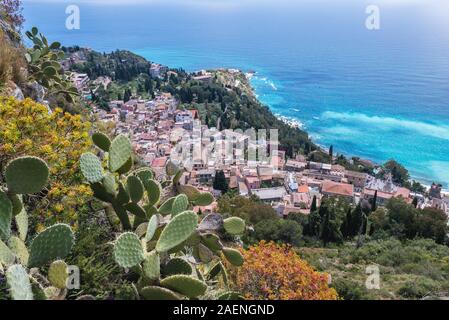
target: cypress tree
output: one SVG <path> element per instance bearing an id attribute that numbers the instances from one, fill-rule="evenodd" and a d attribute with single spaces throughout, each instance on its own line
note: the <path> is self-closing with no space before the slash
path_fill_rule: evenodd
<path id="1" fill-rule="evenodd" d="M 311 205 L 310 212 L 313 212 L 317 210 L 317 199 L 315 194 L 313 197 L 313 199 Z"/>

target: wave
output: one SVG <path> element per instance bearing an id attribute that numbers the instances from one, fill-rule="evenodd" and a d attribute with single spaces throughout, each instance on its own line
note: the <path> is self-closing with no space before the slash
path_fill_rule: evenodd
<path id="1" fill-rule="evenodd" d="M 446 140 L 449 140 L 449 125 L 440 125 L 419 121 L 400 119 L 391 117 L 371 116 L 361 113 L 342 113 L 330 111 L 326 111 L 321 116 L 321 120 L 338 120 L 346 122 L 359 123 L 364 123 L 381 130 L 402 129 L 417 132 L 423 135 Z"/>

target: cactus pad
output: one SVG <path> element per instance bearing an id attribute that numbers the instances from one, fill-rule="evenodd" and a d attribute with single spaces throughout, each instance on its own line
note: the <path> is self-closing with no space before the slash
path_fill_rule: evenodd
<path id="1" fill-rule="evenodd" d="M 27 237 L 28 229 L 28 217 L 27 213 L 23 208 L 22 211 L 17 215 L 15 217 L 16 226 L 19 234 L 19 238 L 23 241 L 25 241 Z"/>
<path id="2" fill-rule="evenodd" d="M 11 265 L 15 262 L 15 258 L 14 254 L 4 242 L 0 240 L 0 264 L 7 266 Z"/>
<path id="3" fill-rule="evenodd" d="M 119 182 L 118 192 L 116 200 L 118 204 L 124 204 L 129 202 L 130 200 L 129 194 L 128 193 L 124 187 L 122 183 L 123 182 Z"/>
<path id="4" fill-rule="evenodd" d="M 239 300 L 244 300 L 244 297 L 238 292 L 232 291 L 228 291 L 223 293 L 217 297 L 217 300 L 234 300 L 232 301 Z"/>
<path id="5" fill-rule="evenodd" d="M 126 163 L 116 171 L 117 173 L 121 174 L 125 174 L 129 172 L 132 169 L 133 165 L 133 159 L 131 156 Z"/>
<path id="6" fill-rule="evenodd" d="M 169 176 L 174 176 L 179 170 L 178 166 L 172 161 L 168 161 L 168 162 L 166 166 L 166 174 Z"/>
<path id="7" fill-rule="evenodd" d="M 13 210 L 11 201 L 10 200 L 4 192 L 0 191 L 0 239 L 2 239 L 6 241 L 10 236 L 11 232 L 12 210 Z"/>
<path id="8" fill-rule="evenodd" d="M 115 198 L 116 192 L 116 183 L 114 174 L 109 173 L 105 175 L 102 181 L 103 186 L 106 192 L 112 196 L 114 196 Z"/>
<path id="9" fill-rule="evenodd" d="M 177 197 L 173 197 L 168 199 L 158 208 L 159 213 L 165 215 L 171 213 L 172 208 L 174 201 L 176 198 Z"/>
<path id="10" fill-rule="evenodd" d="M 9 247 L 11 250 L 19 260 L 19 261 L 22 265 L 27 266 L 28 264 L 29 257 L 29 253 L 27 248 L 25 244 L 20 238 L 13 236 L 9 239 Z"/>
<path id="11" fill-rule="evenodd" d="M 60 259 L 64 258 L 69 254 L 74 243 L 74 236 L 70 226 L 63 224 L 55 224 L 42 232 L 35 237 L 30 248 L 29 267 L 39 267 L 56 259 L 60 258 Z"/>
<path id="12" fill-rule="evenodd" d="M 159 252 L 165 252 L 187 240 L 191 236 L 195 230 L 198 223 L 198 218 L 195 212 L 190 211 L 186 211 L 174 217 L 167 225 L 162 232 L 160 236 L 156 245 L 156 250 Z"/>
<path id="13" fill-rule="evenodd" d="M 10 286 L 10 290 L 11 294 L 13 300 L 33 300 L 33 295 L 30 281 L 29 276 L 26 271 L 22 265 L 11 265 L 6 272 L 6 276 L 8 285 Z"/>
<path id="14" fill-rule="evenodd" d="M 189 204 L 189 202 L 187 196 L 184 194 L 179 194 L 175 199 L 173 203 L 171 212 L 172 216 L 175 216 L 182 212 L 186 210 Z"/>
<path id="15" fill-rule="evenodd" d="M 141 291 L 141 296 L 146 300 L 180 300 L 182 297 L 174 292 L 168 289 L 156 286 L 147 286 L 149 287 L 144 287 Z"/>
<path id="16" fill-rule="evenodd" d="M 150 220 L 149 220 L 146 232 L 145 239 L 146 241 L 150 241 L 152 240 L 157 229 L 159 224 L 159 219 L 157 215 L 152 215 L 154 216 L 151 216 Z"/>
<path id="17" fill-rule="evenodd" d="M 23 204 L 22 200 L 21 195 L 13 194 L 8 195 L 12 205 L 12 215 L 15 216 L 21 212 L 23 208 Z"/>
<path id="18" fill-rule="evenodd" d="M 205 193 L 200 193 L 200 195 L 196 196 L 196 197 L 193 201 L 194 204 L 198 206 L 207 206 L 213 203 L 214 199 L 213 195 L 212 194 L 208 192 L 203 192 Z"/>
<path id="19" fill-rule="evenodd" d="M 117 239 L 114 246 L 114 256 L 116 263 L 120 266 L 125 268 L 129 268 L 134 267 L 140 264 L 144 259 L 144 252 L 140 241 L 137 235 L 131 232 L 127 232 L 120 235 Z"/>
<path id="20" fill-rule="evenodd" d="M 137 176 L 132 176 L 132 175 L 127 178 L 127 189 L 129 196 L 130 194 L 131 201 L 136 203 L 140 201 L 142 199 L 144 192 L 144 187 L 141 181 Z"/>
<path id="21" fill-rule="evenodd" d="M 158 204 L 160 200 L 160 198 L 162 191 L 161 185 L 156 181 L 151 179 L 147 181 L 147 189 L 146 187 L 149 203 L 149 204 L 154 205 Z"/>
<path id="22" fill-rule="evenodd" d="M 224 228 L 229 234 L 234 235 L 240 235 L 244 233 L 245 229 L 245 222 L 241 218 L 235 217 L 231 217 L 224 220 Z"/>
<path id="23" fill-rule="evenodd" d="M 192 268 L 190 264 L 185 260 L 181 258 L 174 258 L 170 260 L 169 260 L 163 269 L 164 276 L 168 276 L 180 274 L 191 275 L 192 273 Z"/>
<path id="24" fill-rule="evenodd" d="M 135 171 L 135 175 L 140 179 L 146 190 L 148 187 L 148 181 L 152 179 L 153 179 L 154 174 L 150 168 L 141 168 Z"/>
<path id="25" fill-rule="evenodd" d="M 222 250 L 223 246 L 221 242 L 219 237 L 217 235 L 210 233 L 205 234 L 201 235 L 201 242 L 208 248 L 213 252 L 216 253 L 221 250 Z"/>
<path id="26" fill-rule="evenodd" d="M 125 205 L 124 206 L 125 209 L 137 217 L 138 217 L 143 220 L 144 219 L 146 218 L 146 213 L 144 209 L 136 203 L 132 202 L 129 203 Z"/>
<path id="27" fill-rule="evenodd" d="M 81 171 L 86 180 L 90 183 L 96 183 L 102 181 L 104 176 L 103 171 L 102 165 L 98 157 L 91 153 L 84 153 L 80 159 L 80 165 Z"/>
<path id="28" fill-rule="evenodd" d="M 67 264 L 63 261 L 61 260 L 57 260 L 59 261 L 54 261 L 50 266 L 48 272 L 48 279 L 53 286 L 59 289 L 65 289 L 67 286 L 68 272 L 68 268 Z"/>
<path id="29" fill-rule="evenodd" d="M 97 132 L 92 135 L 92 140 L 95 145 L 102 150 L 106 152 L 108 152 L 110 148 L 111 144 L 111 142 L 107 135 L 104 134 L 100 132 Z"/>
<path id="30" fill-rule="evenodd" d="M 233 265 L 236 266 L 242 266 L 244 262 L 244 259 L 242 255 L 238 250 L 230 248 L 224 248 L 222 251 L 227 260 Z"/>
<path id="31" fill-rule="evenodd" d="M 145 277 L 151 280 L 159 279 L 160 275 L 160 259 L 158 254 L 156 251 L 152 251 L 152 252 L 145 254 L 145 259 L 143 263 L 143 270 Z"/>
<path id="32" fill-rule="evenodd" d="M 187 275 L 174 275 L 161 280 L 160 284 L 165 287 L 180 293 L 190 298 L 195 298 L 205 294 L 207 289 L 207 285 L 202 281 Z"/>
<path id="33" fill-rule="evenodd" d="M 11 161 L 7 166 L 5 172 L 5 177 L 6 183 L 10 192 L 18 194 L 33 194 L 42 190 L 47 183 L 49 175 L 49 169 L 46 163 L 41 159 L 34 157 L 22 157 Z"/>
<path id="34" fill-rule="evenodd" d="M 183 193 L 188 197 L 189 201 L 193 201 L 197 199 L 201 194 L 199 190 L 196 188 L 192 186 L 188 185 L 178 185 L 177 188 L 179 193 Z"/>
<path id="35" fill-rule="evenodd" d="M 216 213 L 212 213 L 208 215 L 201 221 L 201 222 L 198 228 L 199 231 L 218 231 L 222 229 L 223 227 L 223 219 L 221 215 Z"/>
<path id="36" fill-rule="evenodd" d="M 114 172 L 118 171 L 119 169 L 127 163 L 132 156 L 132 146 L 130 140 L 124 135 L 119 135 L 113 140 L 109 149 L 109 166 L 111 171 Z"/>
<path id="37" fill-rule="evenodd" d="M 201 243 L 197 246 L 198 251 L 198 255 L 200 259 L 203 263 L 209 263 L 211 260 L 212 262 L 213 256 L 214 256 L 212 251 L 207 247 Z"/>

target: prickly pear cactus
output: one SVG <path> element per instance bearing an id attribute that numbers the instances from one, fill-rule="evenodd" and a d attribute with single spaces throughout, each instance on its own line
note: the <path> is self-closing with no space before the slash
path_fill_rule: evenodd
<path id="1" fill-rule="evenodd" d="M 0 190 L 0 239 L 4 240 L 6 241 L 10 236 L 11 232 L 12 210 L 12 204 L 10 200 L 5 193 Z"/>
<path id="2" fill-rule="evenodd" d="M 53 286 L 59 289 L 65 289 L 67 286 L 68 272 L 68 268 L 67 264 L 63 261 L 62 260 L 59 260 L 52 262 L 49 268 L 48 273 L 48 279 Z"/>
<path id="3" fill-rule="evenodd" d="M 90 183 L 96 183 L 102 181 L 104 177 L 102 165 L 98 157 L 91 153 L 84 153 L 80 159 L 80 165 L 81 171 L 86 179 Z"/>
<path id="4" fill-rule="evenodd" d="M 144 194 L 144 187 L 140 179 L 136 176 L 129 176 L 127 180 L 127 190 L 132 202 L 136 202 L 135 203 L 139 202 L 142 198 Z"/>
<path id="5" fill-rule="evenodd" d="M 224 220 L 224 228 L 229 234 L 234 235 L 240 235 L 244 233 L 245 229 L 245 223 L 241 218 L 235 217 L 231 217 Z"/>
<path id="6" fill-rule="evenodd" d="M 30 249 L 29 266 L 32 267 L 39 267 L 52 261 L 59 258 L 60 259 L 64 258 L 69 254 L 74 243 L 74 235 L 70 227 L 65 224 L 57 224 L 48 228 L 36 236 L 36 238 L 32 241 Z"/>
<path id="7" fill-rule="evenodd" d="M 109 149 L 109 167 L 112 172 L 116 172 L 126 164 L 132 156 L 132 147 L 129 138 L 123 135 L 118 135 L 112 142 Z"/>
<path id="8" fill-rule="evenodd" d="M 244 259 L 242 255 L 238 250 L 231 248 L 225 248 L 222 250 L 224 255 L 229 262 L 235 266 L 242 266 L 244 262 Z"/>
<path id="9" fill-rule="evenodd" d="M 149 286 L 143 288 L 140 293 L 143 298 L 147 300 L 181 300 L 182 298 L 180 295 L 166 288 L 155 286 Z"/>
<path id="10" fill-rule="evenodd" d="M 46 163 L 41 159 L 34 157 L 22 157 L 11 161 L 7 166 L 5 170 L 5 179 L 9 192 L 17 194 L 33 194 L 42 190 L 45 186 L 48 180 L 49 174 L 49 169 Z"/>
<path id="11" fill-rule="evenodd" d="M 196 298 L 199 296 L 204 295 L 207 289 L 206 283 L 195 278 L 187 275 L 175 275 L 167 277 L 160 282 L 161 286 L 162 286 L 180 293 L 190 298 Z"/>
<path id="12" fill-rule="evenodd" d="M 192 211 L 186 211 L 174 217 L 164 229 L 156 245 L 156 250 L 159 252 L 165 252 L 177 246 L 189 238 L 193 233 L 198 223 L 198 218 L 196 214 Z"/>
<path id="13" fill-rule="evenodd" d="M 109 152 L 110 146 L 111 146 L 111 142 L 107 135 L 104 134 L 100 132 L 97 132 L 92 135 L 92 139 L 95 145 L 99 148 L 105 152 Z"/>
<path id="14" fill-rule="evenodd" d="M 30 279 L 28 274 L 25 269 L 22 265 L 17 265 L 17 264 L 9 267 L 6 273 L 7 282 L 10 287 L 11 296 L 15 300 L 33 300 L 33 296 Z"/>
<path id="15" fill-rule="evenodd" d="M 144 252 L 142 245 L 138 237 L 133 233 L 129 232 L 123 234 L 118 237 L 114 245 L 114 258 L 118 265 L 125 268 L 129 268 L 134 267 L 138 265 L 145 259 Z"/>
<path id="16" fill-rule="evenodd" d="M 145 259 L 143 263 L 143 268 L 144 276 L 148 279 L 152 280 L 157 279 L 159 279 L 160 275 L 160 260 L 159 255 L 156 251 L 152 251 L 152 252 L 145 254 Z"/>
<path id="17" fill-rule="evenodd" d="M 180 213 L 186 210 L 189 204 L 187 196 L 184 194 L 179 194 L 174 200 L 172 205 L 171 212 L 172 216 L 175 216 Z"/>
<path id="18" fill-rule="evenodd" d="M 163 268 L 164 277 L 165 276 L 167 276 L 179 274 L 191 275 L 193 270 L 192 269 L 191 265 L 185 260 L 181 258 L 171 258 Z"/>

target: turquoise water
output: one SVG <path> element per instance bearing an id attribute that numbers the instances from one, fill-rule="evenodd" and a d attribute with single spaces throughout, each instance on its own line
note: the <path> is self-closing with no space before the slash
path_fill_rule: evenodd
<path id="1" fill-rule="evenodd" d="M 381 162 L 393 158 L 404 164 L 416 179 L 426 183 L 437 181 L 449 188 L 449 21 L 449 4 L 446 0 L 386 1 L 342 0 L 337 7 L 333 1 L 290 1 L 216 0 L 155 1 L 151 4 L 117 5 L 88 4 L 78 1 L 81 11 L 81 30 L 71 31 L 65 29 L 65 4 L 31 0 L 24 5 L 28 26 L 37 25 L 52 39 L 59 39 L 66 45 L 76 44 L 102 51 L 110 51 L 118 48 L 131 50 L 151 60 L 190 71 L 218 67 L 231 67 L 258 71 L 252 83 L 260 100 L 267 104 L 274 112 L 300 120 L 317 143 L 327 146 L 334 145 L 334 150 L 349 155 L 355 155 Z M 366 4 L 379 2 L 381 11 L 381 30 L 369 32 L 364 26 Z"/>

